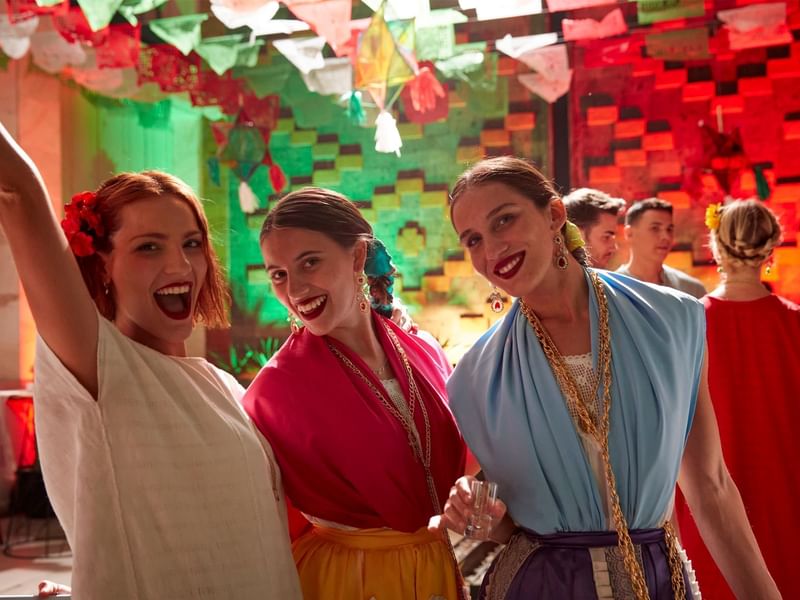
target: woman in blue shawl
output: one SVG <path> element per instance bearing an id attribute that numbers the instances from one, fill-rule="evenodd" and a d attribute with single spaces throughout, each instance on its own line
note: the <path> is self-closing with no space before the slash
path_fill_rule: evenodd
<path id="1" fill-rule="evenodd" d="M 509 313 L 489 330 L 460 361 L 448 385 L 450 404 L 463 434 L 488 480 L 496 481 L 507 512 L 493 530 L 493 538 L 506 544 L 483 583 L 482 599 L 574 598 L 665 599 L 698 597 L 670 523 L 675 485 L 679 482 L 707 544 L 738 598 L 780 598 L 761 556 L 736 489 L 725 466 L 707 386 L 703 306 L 688 295 L 617 274 L 587 268 L 580 236 L 566 219 L 564 206 L 549 181 L 532 165 L 517 158 L 501 157 L 482 161 L 461 176 L 453 188 L 450 218 L 476 270 L 495 286 L 517 299 Z M 468 512 L 470 478 L 461 478 L 453 488 L 440 524 L 462 532 Z"/>

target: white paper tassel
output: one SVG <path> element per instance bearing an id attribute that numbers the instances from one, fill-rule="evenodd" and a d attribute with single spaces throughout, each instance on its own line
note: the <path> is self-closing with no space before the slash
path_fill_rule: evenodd
<path id="1" fill-rule="evenodd" d="M 377 152 L 390 153 L 395 153 L 399 158 L 402 145 L 402 140 L 394 118 L 389 112 L 384 110 L 380 112 L 375 122 L 376 126 L 375 139 L 375 149 Z"/>
<path id="2" fill-rule="evenodd" d="M 258 209 L 259 205 L 258 199 L 246 181 L 241 181 L 239 188 L 239 198 L 241 210 L 246 214 L 252 214 Z"/>

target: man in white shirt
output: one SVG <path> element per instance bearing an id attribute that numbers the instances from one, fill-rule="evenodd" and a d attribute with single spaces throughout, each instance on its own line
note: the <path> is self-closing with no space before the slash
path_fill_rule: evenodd
<path id="1" fill-rule="evenodd" d="M 617 271 L 643 281 L 666 286 L 680 290 L 698 298 L 703 297 L 707 292 L 702 282 L 678 270 L 662 264 L 672 247 L 674 238 L 673 207 L 667 202 L 654 197 L 634 203 L 627 211 L 625 219 L 625 234 L 630 246 L 630 258 L 627 264 L 620 267 Z"/>
<path id="2" fill-rule="evenodd" d="M 579 228 L 586 245 L 586 249 L 592 267 L 600 269 L 606 269 L 611 259 L 618 249 L 616 238 L 619 213 L 625 206 L 624 200 L 612 197 L 603 191 L 587 188 L 580 188 L 572 192 L 563 198 L 569 220 Z"/>

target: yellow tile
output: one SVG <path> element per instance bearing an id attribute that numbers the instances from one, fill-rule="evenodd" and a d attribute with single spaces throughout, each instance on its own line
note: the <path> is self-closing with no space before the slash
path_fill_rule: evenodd
<path id="1" fill-rule="evenodd" d="M 456 161 L 461 164 L 477 162 L 483 158 L 483 152 L 481 146 L 459 146 L 457 149 Z"/>
<path id="2" fill-rule="evenodd" d="M 338 169 L 320 169 L 314 171 L 312 177 L 312 183 L 316 186 L 323 187 L 337 185 L 341 182 L 341 175 Z"/>
<path id="3" fill-rule="evenodd" d="M 372 200 L 373 208 L 377 210 L 380 209 L 395 209 L 400 207 L 400 196 L 397 194 L 376 194 Z"/>
<path id="4" fill-rule="evenodd" d="M 423 127 L 421 123 L 416 123 L 408 122 L 398 124 L 398 130 L 402 139 L 404 140 L 421 139 L 423 138 Z"/>
<path id="5" fill-rule="evenodd" d="M 471 264 L 468 260 L 445 260 L 443 266 L 445 275 L 449 277 L 471 277 L 474 273 L 473 268 Z"/>
<path id="6" fill-rule="evenodd" d="M 275 131 L 286 132 L 290 132 L 294 131 L 295 123 L 293 118 L 279 118 L 275 130 Z"/>
<path id="7" fill-rule="evenodd" d="M 421 178 L 411 178 L 407 179 L 398 179 L 396 182 L 395 187 L 397 194 L 408 193 L 421 193 L 424 188 L 424 180 Z"/>
<path id="8" fill-rule="evenodd" d="M 423 192 L 420 199 L 420 205 L 424 207 L 446 206 L 448 202 L 448 194 L 446 190 Z"/>
<path id="9" fill-rule="evenodd" d="M 336 168 L 342 170 L 361 170 L 363 167 L 363 155 L 359 154 L 350 154 L 337 156 L 335 160 Z"/>
<path id="10" fill-rule="evenodd" d="M 313 130 L 296 130 L 291 133 L 290 141 L 291 145 L 311 145 L 316 143 L 317 137 L 317 132 Z"/>
<path id="11" fill-rule="evenodd" d="M 444 275 L 425 275 L 423 278 L 423 289 L 426 291 L 437 292 L 441 292 L 445 293 L 448 292 L 450 288 L 451 278 Z"/>

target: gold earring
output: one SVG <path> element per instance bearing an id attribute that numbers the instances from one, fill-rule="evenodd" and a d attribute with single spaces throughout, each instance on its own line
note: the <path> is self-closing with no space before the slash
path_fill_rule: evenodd
<path id="1" fill-rule="evenodd" d="M 564 245 L 564 242 L 560 234 L 554 236 L 554 242 L 556 247 L 555 252 L 554 263 L 557 268 L 561 270 L 566 270 L 568 266 L 567 252 Z"/>
<path id="2" fill-rule="evenodd" d="M 719 264 L 716 268 L 717 273 L 721 273 L 723 272 L 723 268 Z"/>
<path id="3" fill-rule="evenodd" d="M 293 334 L 298 334 L 301 330 L 302 326 L 301 322 L 291 311 L 287 320 L 289 323 L 290 329 Z"/>
<path id="4" fill-rule="evenodd" d="M 504 308 L 504 304 L 503 297 L 500 293 L 496 286 L 493 286 L 493 289 L 487 300 L 490 305 L 492 311 L 496 313 L 502 312 Z"/>
<path id="5" fill-rule="evenodd" d="M 369 303 L 365 294 L 365 290 L 364 289 L 367 281 L 364 275 L 360 274 L 356 279 L 357 286 L 356 291 L 355 298 L 361 312 L 364 313 L 368 312 L 369 308 Z"/>

